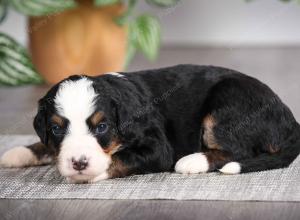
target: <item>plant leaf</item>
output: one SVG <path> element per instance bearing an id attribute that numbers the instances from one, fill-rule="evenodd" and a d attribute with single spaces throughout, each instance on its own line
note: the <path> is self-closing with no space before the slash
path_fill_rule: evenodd
<path id="1" fill-rule="evenodd" d="M 126 52 L 125 63 L 124 68 L 126 69 L 134 57 L 136 53 L 137 47 L 137 32 L 136 23 L 134 22 L 130 22 L 132 23 L 129 23 L 127 31 L 127 48 Z"/>
<path id="2" fill-rule="evenodd" d="M 134 8 L 137 2 L 137 0 L 129 0 L 128 3 L 126 12 L 122 15 L 116 18 L 115 21 L 118 25 L 122 26 L 128 22 L 129 18 L 129 17 L 132 13 L 133 12 L 133 8 Z"/>
<path id="3" fill-rule="evenodd" d="M 94 0 L 94 5 L 97 6 L 105 6 L 114 4 L 119 3 L 120 3 L 120 0 Z"/>
<path id="4" fill-rule="evenodd" d="M 9 85 L 14 85 L 33 84 L 40 83 L 43 81 L 40 75 L 38 74 L 33 65 L 26 49 L 9 36 L 3 33 L 0 33 L 0 58 L 1 56 L 0 63 L 0 84 Z"/>
<path id="5" fill-rule="evenodd" d="M 136 32 L 136 42 L 138 49 L 140 49 L 145 55 L 148 59 L 153 60 L 157 57 L 160 45 L 161 31 L 159 22 L 155 17 L 148 15 L 142 15 L 138 17 L 137 17 L 135 21 L 134 28 Z"/>
<path id="6" fill-rule="evenodd" d="M 8 7 L 7 0 L 0 0 L 0 23 L 2 23 L 6 17 L 8 11 Z"/>
<path id="7" fill-rule="evenodd" d="M 178 3 L 181 0 L 146 0 L 147 2 L 147 3 L 155 5 L 161 7 L 169 7 L 174 5 Z"/>
<path id="8" fill-rule="evenodd" d="M 62 11 L 74 8 L 78 5 L 77 4 L 75 0 L 23 0 L 10 0 L 9 2 L 13 7 L 16 10 L 21 13 L 25 15 L 32 16 L 43 16 L 51 14 L 58 13 Z"/>

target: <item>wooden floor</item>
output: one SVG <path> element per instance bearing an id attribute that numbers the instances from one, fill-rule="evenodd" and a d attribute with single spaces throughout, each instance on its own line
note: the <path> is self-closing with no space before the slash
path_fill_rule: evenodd
<path id="1" fill-rule="evenodd" d="M 207 219 L 244 219 L 263 220 L 274 219 L 279 220 L 300 219 L 300 203 L 272 202 L 242 202 L 220 201 L 179 201 L 157 200 L 32 200 L 0 200 L 0 220 L 5 219 L 97 219 L 105 220 L 114 219 L 126 219 L 130 220 L 139 219 Z M 224 66 L 235 69 L 256 77 L 268 84 L 283 100 L 291 109 L 299 122 L 300 120 L 300 48 L 229 48 L 164 48 L 158 61 L 154 63 L 148 63 L 143 57 L 138 56 L 128 70 L 136 70 L 148 68 L 154 68 L 182 63 L 205 64 Z M 37 101 L 47 90 L 49 86 L 28 86 L 16 88 L 0 88 L 0 134 L 34 134 L 32 126 L 32 119 L 35 114 Z"/>
<path id="2" fill-rule="evenodd" d="M 26 201 L 22 200 L 2 200 L 0 204 L 0 219 L 8 220 L 17 219 L 36 220 L 34 219 L 49 220 L 57 219 L 62 220 L 74 219 L 87 220 L 161 220 L 203 220 L 261 220 L 299 220 L 299 215 L 300 203 L 285 203 L 237 202 L 215 201 L 179 201 L 157 200 L 146 200 L 142 201 L 138 200 L 60 200 L 30 200 Z"/>

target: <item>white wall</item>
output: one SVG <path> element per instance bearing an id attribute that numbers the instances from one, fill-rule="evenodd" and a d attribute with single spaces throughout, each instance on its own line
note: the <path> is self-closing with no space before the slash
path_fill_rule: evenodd
<path id="1" fill-rule="evenodd" d="M 27 38 L 26 31 L 26 17 L 19 14 L 14 11 L 9 11 L 9 12 L 6 19 L 3 23 L 0 24 L 0 31 L 8 34 L 13 37 L 20 42 L 25 43 Z"/>
<path id="2" fill-rule="evenodd" d="M 300 4 L 294 3 L 284 3 L 279 0 L 256 0 L 246 3 L 245 0 L 183 0 L 176 6 L 172 8 L 160 10 L 151 8 L 144 3 L 144 1 L 140 0 L 139 9 L 156 13 L 161 19 L 163 27 L 163 42 L 166 44 L 201 45 L 229 46 L 260 45 L 300 45 Z M 11 12 L 7 21 L 0 26 L 0 31 L 6 31 L 16 37 L 19 41 L 26 42 L 25 25 L 25 18 L 17 13 Z"/>
<path id="3" fill-rule="evenodd" d="M 273 44 L 287 45 L 300 44 L 300 4 L 294 3 L 284 3 L 278 0 L 256 0 L 246 3 L 245 0 L 183 0 L 173 11 L 161 17 L 164 28 L 164 42 L 172 44 L 187 44 L 216 45 L 228 46 L 228 44 L 237 45 L 275 45 Z"/>

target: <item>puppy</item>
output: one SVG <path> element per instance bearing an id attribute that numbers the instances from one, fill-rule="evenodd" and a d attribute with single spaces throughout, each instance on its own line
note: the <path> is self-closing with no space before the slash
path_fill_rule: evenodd
<path id="1" fill-rule="evenodd" d="M 134 174 L 141 174 L 170 171 L 186 174 L 203 173 L 217 171 L 227 174 L 235 174 L 287 167 L 300 153 L 300 128 L 288 107 L 282 103 L 278 96 L 264 84 L 253 78 L 232 70 L 211 66 L 179 65 L 172 67 L 128 73 L 110 73 L 96 77 L 82 76 L 72 76 L 55 85 L 39 102 L 38 111 L 33 124 L 41 142 L 28 146 L 16 147 L 6 152 L 0 160 L 3 167 L 21 167 L 48 164 L 52 161 L 56 163 L 60 173 L 72 183 L 95 182 L 104 179 L 122 177 Z"/>

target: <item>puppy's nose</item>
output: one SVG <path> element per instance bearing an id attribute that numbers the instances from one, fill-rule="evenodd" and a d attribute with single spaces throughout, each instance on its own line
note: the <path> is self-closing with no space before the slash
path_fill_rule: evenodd
<path id="1" fill-rule="evenodd" d="M 82 171 L 82 170 L 86 169 L 86 168 L 88 165 L 88 161 L 86 157 L 87 156 L 82 155 L 79 159 L 80 160 L 77 160 L 73 157 L 71 161 L 72 161 L 73 169 L 78 171 Z"/>

